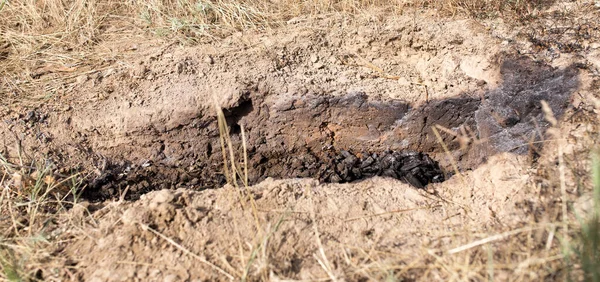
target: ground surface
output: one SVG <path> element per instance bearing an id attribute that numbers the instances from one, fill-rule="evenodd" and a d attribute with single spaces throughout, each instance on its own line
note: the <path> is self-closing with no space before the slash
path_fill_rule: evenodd
<path id="1" fill-rule="evenodd" d="M 78 74 L 61 92 L 40 103 L 6 103 L 1 109 L 2 154 L 10 163 L 19 163 L 19 155 L 45 160 L 58 176 L 77 171 L 85 173 L 83 196 L 68 212 L 49 224 L 48 231 L 61 242 L 49 257 L 56 257 L 54 268 L 41 270 L 45 279 L 79 279 L 89 281 L 203 281 L 247 278 L 271 280 L 379 280 L 396 278 L 410 280 L 488 280 L 490 260 L 497 280 L 555 279 L 561 272 L 539 266 L 560 258 L 550 238 L 557 215 L 552 211 L 539 213 L 545 203 L 558 203 L 554 187 L 540 180 L 540 175 L 556 175 L 556 147 L 571 155 L 572 168 L 585 161 L 577 156 L 591 141 L 587 140 L 597 130 L 586 113 L 592 112 L 597 91 L 600 50 L 597 25 L 589 24 L 584 32 L 580 23 L 594 17 L 594 8 L 561 3 L 527 25 L 515 25 L 499 20 L 443 19 L 431 12 L 416 11 L 392 17 L 376 13 L 366 19 L 341 16 L 294 18 L 285 27 L 267 31 L 246 31 L 192 47 L 152 39 L 99 46 L 110 58 L 90 71 Z M 322 183 L 325 174 L 333 172 L 332 159 L 344 149 L 359 155 L 408 150 L 429 154 L 445 171 L 447 180 L 420 190 L 394 178 L 376 177 L 346 184 Z M 215 103 L 224 110 L 236 161 L 243 162 L 242 141 L 246 140 L 250 188 L 239 188 L 226 184 Z M 485 237 L 491 233 L 511 232 L 512 256 L 494 255 L 506 240 L 481 247 L 453 249 Z M 554 15 L 565 9 L 580 9 L 578 21 Z M 53 68 L 43 65 L 35 73 L 39 79 L 53 75 Z M 549 112 L 560 121 L 559 130 L 550 131 Z M 583 194 L 573 184 L 571 196 Z"/>

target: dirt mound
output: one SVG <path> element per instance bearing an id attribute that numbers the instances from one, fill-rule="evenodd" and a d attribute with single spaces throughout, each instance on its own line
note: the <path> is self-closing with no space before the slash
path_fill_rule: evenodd
<path id="1" fill-rule="evenodd" d="M 481 168 L 464 175 L 465 179 L 455 178 L 436 186 L 439 195 L 428 194 L 392 179 L 374 178 L 353 184 L 321 184 L 311 179 L 275 180 L 270 178 L 250 188 L 258 211 L 255 215 L 249 202 L 238 201 L 238 190 L 232 186 L 196 192 L 186 189 L 157 191 L 142 196 L 140 200 L 132 203 L 106 203 L 102 206 L 87 207 L 95 211 L 94 222 L 83 213 L 79 217 L 90 240 L 80 240 L 68 245 L 64 251 L 79 258 L 78 266 L 83 279 L 93 281 L 145 279 L 207 280 L 228 280 L 228 275 L 253 277 L 263 280 L 294 279 L 310 280 L 327 279 L 327 274 L 317 260 L 324 261 L 333 275 L 354 281 L 369 278 L 379 280 L 385 278 L 386 272 L 368 261 L 375 258 L 382 264 L 390 263 L 399 267 L 429 259 L 418 250 L 423 244 L 433 249 L 444 247 L 449 242 L 448 231 L 464 225 L 493 226 L 519 215 L 514 203 L 519 202 L 526 193 L 522 188 L 528 177 L 520 167 L 525 159 L 508 155 L 498 155 L 489 160 L 494 168 Z M 401 276 L 410 279 L 419 279 L 410 272 Z M 99 254 L 94 256 L 82 255 L 81 251 Z M 356 267 L 363 268 L 364 272 L 353 272 Z M 322 258 L 320 248 L 327 255 Z M 502 171 L 496 170 L 499 165 L 503 167 Z M 474 185 L 462 184 L 463 180 Z"/>

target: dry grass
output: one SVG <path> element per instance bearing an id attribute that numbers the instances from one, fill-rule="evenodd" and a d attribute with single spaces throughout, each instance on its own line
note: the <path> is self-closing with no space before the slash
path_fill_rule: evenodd
<path id="1" fill-rule="evenodd" d="M 59 259 L 54 258 L 52 253 L 58 246 L 57 238 L 62 235 L 65 230 L 58 229 L 59 223 L 65 224 L 63 213 L 68 209 L 76 205 L 80 194 L 80 183 L 76 175 L 66 177 L 61 175 L 54 174 L 49 166 L 36 165 L 26 166 L 22 164 L 17 165 L 9 163 L 0 154 L 0 186 L 2 190 L 0 196 L 0 225 L 2 232 L 0 236 L 0 277 L 10 281 L 25 281 L 41 279 L 41 277 L 48 277 L 57 271 L 63 276 L 70 272 Z"/>
<path id="2" fill-rule="evenodd" d="M 501 17 L 518 20 L 518 21 L 527 20 L 543 7 L 551 4 L 555 2 L 550 0 L 507 1 L 481 0 L 482 1 L 464 0 L 447 0 L 443 1 L 429 0 L 422 0 L 419 4 L 424 7 L 435 8 L 445 15 L 456 16 L 468 16 L 474 18 L 480 19 Z"/>
<path id="3" fill-rule="evenodd" d="M 6 97 L 5 101 L 23 100 L 23 94 L 31 93 L 33 89 L 44 89 L 45 97 L 63 94 L 79 74 L 95 72 L 102 68 L 104 62 L 118 60 L 123 54 L 103 46 L 106 42 L 123 41 L 152 37 L 175 39 L 186 44 L 228 35 L 234 31 L 248 29 L 264 29 L 284 25 L 289 19 L 300 16 L 310 16 L 334 13 L 363 14 L 371 8 L 385 9 L 390 13 L 401 13 L 410 7 L 420 7 L 435 8 L 443 15 L 483 18 L 502 16 L 520 19 L 531 15 L 537 7 L 548 1 L 540 0 L 518 1 L 505 1 L 445 0 L 441 1 L 421 0 L 321 0 L 299 1 L 284 0 L 278 1 L 251 0 L 237 1 L 228 0 L 172 1 L 113 1 L 81 0 L 65 1 L 59 0 L 41 1 L 21 0 L 3 1 L 0 10 L 0 83 L 0 94 Z"/>

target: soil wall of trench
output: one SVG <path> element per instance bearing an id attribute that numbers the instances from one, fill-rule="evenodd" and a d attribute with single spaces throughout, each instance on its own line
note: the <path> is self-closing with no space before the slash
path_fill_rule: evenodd
<path id="1" fill-rule="evenodd" d="M 85 77 L 76 89 L 79 94 L 66 97 L 58 108 L 44 107 L 22 110 L 6 120 L 4 154 L 15 158 L 15 143 L 23 143 L 33 150 L 43 148 L 41 152 L 50 162 L 77 171 L 88 171 L 84 196 L 95 201 L 117 197 L 127 188 L 126 199 L 137 199 L 141 194 L 158 189 L 184 187 L 199 189 L 219 187 L 225 183 L 219 131 L 214 108 L 215 103 L 223 108 L 237 156 L 241 162 L 241 127 L 245 127 L 249 178 L 251 185 L 268 177 L 281 178 L 305 177 L 334 182 L 359 179 L 367 174 L 347 178 L 332 177 L 332 171 L 340 176 L 344 166 L 361 167 L 373 155 L 380 166 L 387 160 L 402 161 L 409 155 L 424 174 L 433 169 L 429 182 L 440 181 L 452 176 L 452 162 L 461 170 L 472 169 L 485 162 L 489 156 L 503 152 L 525 154 L 536 150 L 529 144 L 544 137 L 547 126 L 541 101 L 547 101 L 554 114 L 559 118 L 569 105 L 571 94 L 579 86 L 578 69 L 574 66 L 557 68 L 525 56 L 502 52 L 493 53 L 486 58 L 498 75 L 498 79 L 462 79 L 471 90 L 450 89 L 453 75 L 438 80 L 446 88 L 432 87 L 435 93 L 447 92 L 454 94 L 401 99 L 401 95 L 378 95 L 377 91 L 394 92 L 397 88 L 386 89 L 389 82 L 398 85 L 398 78 L 371 77 L 379 88 L 340 86 L 330 82 L 314 80 L 327 76 L 320 73 L 324 66 L 319 64 L 324 50 L 335 49 L 334 41 L 320 38 L 318 48 L 311 51 L 310 42 L 291 51 L 287 47 L 270 57 L 271 52 L 257 59 L 248 58 L 244 52 L 233 53 L 229 58 L 198 54 L 172 55 L 163 48 L 124 71 L 109 70 Z M 422 52 L 444 57 L 446 53 L 434 49 L 456 41 L 456 37 L 440 38 L 438 45 L 427 46 L 384 34 L 378 38 L 385 46 L 398 47 L 388 42 L 405 40 L 416 54 L 410 56 L 421 58 Z M 293 75 L 307 61 L 315 71 L 308 79 L 293 79 Z M 438 126 L 443 142 L 439 142 L 431 129 Z M 414 36 L 415 30 L 401 29 L 397 33 Z M 464 35 L 459 45 L 470 50 Z M 422 88 L 409 83 L 411 92 Z M 454 68 L 464 75 L 468 68 Z M 357 80 L 366 80 L 358 73 Z M 344 64 L 340 69 L 350 69 Z"/>
<path id="2" fill-rule="evenodd" d="M 345 150 L 363 161 L 372 154 L 382 155 L 389 151 L 424 153 L 440 164 L 445 179 L 453 174 L 451 163 L 455 161 L 460 171 L 472 169 L 485 162 L 488 157 L 501 152 L 510 152 L 519 154 L 536 153 L 529 143 L 545 138 L 546 120 L 540 101 L 547 101 L 555 115 L 559 117 L 566 110 L 572 90 L 578 85 L 576 68 L 556 69 L 523 57 L 507 58 L 502 64 L 503 84 L 479 97 L 466 95 L 445 99 L 429 101 L 415 108 L 405 101 L 393 99 L 384 101 L 372 99 L 364 92 L 356 92 L 341 96 L 321 95 L 277 95 L 257 85 L 251 85 L 240 91 L 231 106 L 224 109 L 237 160 L 242 161 L 242 125 L 246 134 L 249 180 L 251 184 L 269 178 L 314 178 L 324 181 L 338 182 L 327 177 L 333 172 L 341 173 L 337 165 Z M 86 196 L 93 199 L 114 197 L 128 185 L 132 197 L 155 189 L 172 188 L 182 185 L 199 189 L 218 187 L 225 183 L 219 131 L 213 107 L 205 107 L 198 116 L 169 130 L 150 128 L 128 136 L 130 142 L 102 150 L 105 166 L 102 173 L 90 182 Z M 436 125 L 438 130 L 452 157 L 448 158 L 447 153 L 432 131 Z"/>

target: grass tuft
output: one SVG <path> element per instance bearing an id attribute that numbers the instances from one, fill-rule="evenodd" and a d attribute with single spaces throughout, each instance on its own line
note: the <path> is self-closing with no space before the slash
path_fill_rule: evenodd
<path id="1" fill-rule="evenodd" d="M 5 157 L 0 154 L 0 183 L 2 190 L 0 197 L 0 248 L 0 277 L 10 281 L 20 281 L 39 280 L 40 275 L 46 274 L 50 275 L 52 264 L 47 262 L 54 247 L 53 240 L 61 234 L 55 230 L 61 214 L 74 205 L 81 191 L 77 174 L 67 177 L 53 174 L 50 167 L 41 165 L 35 166 L 27 166 L 9 163 Z"/>
<path id="2" fill-rule="evenodd" d="M 592 170 L 592 177 L 594 185 L 592 203 L 592 211 L 582 220 L 580 230 L 575 234 L 574 238 L 575 242 L 572 248 L 575 256 L 574 261 L 580 266 L 584 276 L 585 281 L 600 282 L 600 158 L 597 152 L 593 155 Z"/>

